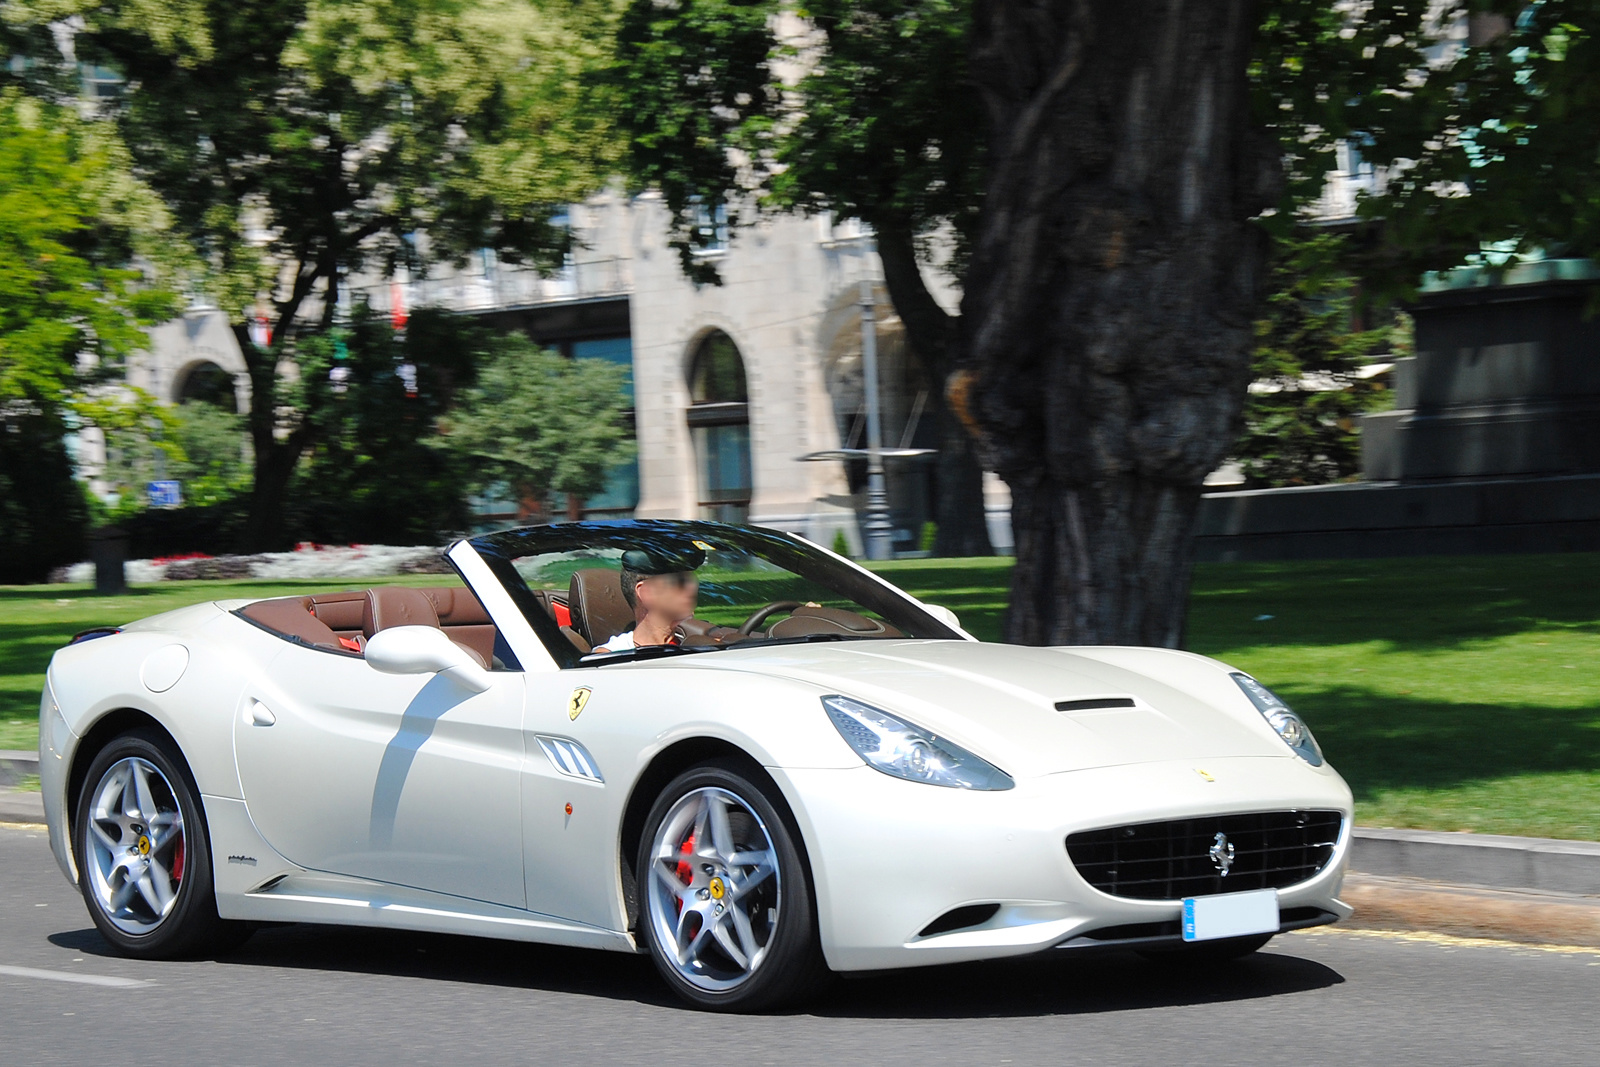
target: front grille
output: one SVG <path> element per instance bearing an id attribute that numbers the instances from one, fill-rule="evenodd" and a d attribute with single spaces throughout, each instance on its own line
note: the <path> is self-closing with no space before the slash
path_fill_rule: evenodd
<path id="1" fill-rule="evenodd" d="M 1312 877 L 1329 863 L 1343 824 L 1339 811 L 1308 810 L 1210 816 L 1123 826 L 1075 833 L 1065 839 L 1069 857 L 1081 876 L 1095 888 L 1110 895 L 1136 899 L 1173 900 L 1191 896 L 1290 886 Z M 1232 855 L 1225 877 L 1220 869 L 1227 855 Z"/>

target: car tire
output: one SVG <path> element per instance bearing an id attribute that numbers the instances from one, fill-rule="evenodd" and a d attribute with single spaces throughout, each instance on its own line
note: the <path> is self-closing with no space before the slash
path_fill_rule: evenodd
<path id="1" fill-rule="evenodd" d="M 1238 960 L 1251 955 L 1266 945 L 1275 935 L 1265 934 L 1245 937 L 1221 939 L 1165 949 L 1142 950 L 1140 954 L 1150 961 L 1173 966 L 1206 965 Z"/>
<path id="2" fill-rule="evenodd" d="M 811 879 L 797 828 L 775 787 L 758 770 L 729 759 L 700 764 L 677 777 L 661 791 L 645 820 L 636 864 L 640 932 L 658 969 L 672 990 L 694 1007 L 712 1011 L 748 1012 L 794 1005 L 820 991 L 830 976 L 821 952 Z"/>
<path id="3" fill-rule="evenodd" d="M 217 914 L 209 839 L 197 787 L 173 741 L 159 731 L 142 729 L 120 735 L 100 750 L 90 764 L 78 796 L 73 829 L 73 844 L 83 899 L 98 930 L 119 954 L 139 958 L 172 958 L 236 948 L 253 930 L 250 924 L 223 920 Z"/>

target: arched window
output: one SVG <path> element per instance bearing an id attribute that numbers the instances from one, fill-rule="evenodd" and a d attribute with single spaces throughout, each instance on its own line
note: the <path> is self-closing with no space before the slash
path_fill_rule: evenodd
<path id="1" fill-rule="evenodd" d="M 690 404 L 687 418 L 695 446 L 699 476 L 699 506 L 702 517 L 727 522 L 742 522 L 748 519 L 752 488 L 747 387 L 742 357 L 730 336 L 715 330 L 700 340 L 689 363 Z"/>
<path id="2" fill-rule="evenodd" d="M 186 375 L 179 390 L 177 399 L 180 404 L 195 401 L 214 404 L 231 412 L 236 410 L 235 386 L 233 376 L 216 363 L 207 361 L 194 366 Z"/>

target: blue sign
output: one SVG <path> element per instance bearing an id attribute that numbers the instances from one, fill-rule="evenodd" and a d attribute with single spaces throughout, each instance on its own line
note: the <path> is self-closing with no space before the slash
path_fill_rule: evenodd
<path id="1" fill-rule="evenodd" d="M 149 503 L 151 507 L 180 507 L 182 503 L 181 484 L 176 480 L 162 480 L 149 482 L 147 488 Z"/>

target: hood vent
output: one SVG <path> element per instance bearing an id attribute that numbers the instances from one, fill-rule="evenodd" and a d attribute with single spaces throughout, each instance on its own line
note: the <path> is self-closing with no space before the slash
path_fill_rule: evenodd
<path id="1" fill-rule="evenodd" d="M 1054 706 L 1057 711 L 1067 712 L 1127 708 L 1137 707 L 1134 699 L 1130 697 L 1098 697 L 1056 702 Z"/>

